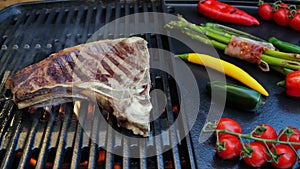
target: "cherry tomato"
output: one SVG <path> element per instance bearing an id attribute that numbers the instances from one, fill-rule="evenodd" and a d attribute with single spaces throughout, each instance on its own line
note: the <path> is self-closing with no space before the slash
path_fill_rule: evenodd
<path id="1" fill-rule="evenodd" d="M 271 5 L 266 3 L 265 3 L 261 5 L 260 5 L 258 9 L 258 14 L 261 18 L 262 19 L 267 21 L 272 20 L 272 15 L 273 11 L 271 10 L 273 10 Z"/>
<path id="2" fill-rule="evenodd" d="M 292 29 L 296 30 L 300 30 L 300 14 L 295 14 L 297 15 L 293 15 L 295 16 L 291 19 L 289 24 Z M 300 13 L 300 9 L 297 9 L 297 12 Z"/>
<path id="3" fill-rule="evenodd" d="M 271 164 L 275 167 L 281 169 L 285 169 L 290 168 L 295 164 L 296 160 L 297 157 L 295 153 L 290 146 L 282 144 L 278 144 L 271 148 L 271 152 L 275 155 L 275 161 L 272 161 Z M 268 157 L 269 160 L 272 158 Z"/>
<path id="4" fill-rule="evenodd" d="M 238 133 L 242 133 L 242 129 L 239 123 L 234 120 L 230 118 L 221 118 L 218 122 L 216 129 L 217 130 L 222 130 L 226 129 L 228 131 Z M 223 133 L 219 133 L 219 136 L 225 135 L 227 135 Z"/>
<path id="5" fill-rule="evenodd" d="M 259 167 L 265 164 L 267 160 L 267 153 L 266 155 L 267 150 L 265 146 L 264 147 L 261 143 L 255 142 L 250 142 L 250 143 L 245 145 L 245 148 L 247 149 L 242 150 L 241 155 L 242 156 L 245 163 L 253 167 Z"/>
<path id="6" fill-rule="evenodd" d="M 228 135 L 223 135 L 220 137 L 219 138 L 219 143 L 216 143 L 216 147 L 217 153 L 218 156 L 224 159 L 230 159 L 235 158 L 239 156 L 242 149 L 242 145 L 238 137 L 232 135 L 226 134 Z"/>
<path id="7" fill-rule="evenodd" d="M 288 126 L 286 130 L 282 129 L 279 134 L 280 135 L 282 135 L 279 138 L 280 141 L 287 141 L 300 143 L 300 130 L 292 126 Z M 300 145 L 293 145 L 293 148 L 294 146 L 295 150 L 298 150 L 300 147 Z"/>
<path id="8" fill-rule="evenodd" d="M 271 140 L 276 140 L 277 136 L 276 130 L 271 126 L 267 124 L 259 124 L 255 130 L 252 134 L 252 136 L 259 138 Z M 267 142 L 267 144 L 269 147 L 272 146 L 273 143 L 269 142 Z M 262 142 L 259 143 L 263 143 L 261 144 L 266 145 Z"/>
<path id="9" fill-rule="evenodd" d="M 273 19 L 275 22 L 276 23 L 281 26 L 288 26 L 290 21 L 289 14 L 289 10 L 285 8 L 282 8 L 284 7 L 288 7 L 288 5 L 284 3 L 281 3 L 280 6 L 283 6 L 281 7 L 279 7 L 277 11 L 273 12 Z"/>

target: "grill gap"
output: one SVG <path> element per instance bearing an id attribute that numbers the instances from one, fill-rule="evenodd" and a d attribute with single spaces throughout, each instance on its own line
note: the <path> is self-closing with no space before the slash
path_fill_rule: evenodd
<path id="1" fill-rule="evenodd" d="M 87 10 L 86 8 L 79 11 L 83 11 L 80 21 L 81 24 L 85 23 L 86 20 L 91 18 L 87 16 L 88 12 L 88 8 Z"/>
<path id="2" fill-rule="evenodd" d="M 107 168 L 184 168 L 184 166 L 191 166 L 188 154 L 183 154 L 186 148 L 185 144 L 191 144 L 186 141 L 181 142 L 181 145 L 175 147 L 176 150 L 170 150 L 164 153 L 163 151 L 173 146 L 173 138 L 169 135 L 173 133 L 167 133 L 161 138 L 149 140 L 146 150 L 139 149 L 138 152 L 145 155 L 151 149 L 155 149 L 159 155 L 154 157 L 148 157 L 144 159 L 130 158 L 125 158 L 108 152 L 101 148 L 104 144 L 116 143 L 122 146 L 118 147 L 126 155 L 130 155 L 130 148 L 138 149 L 140 143 L 129 143 L 124 146 L 114 138 L 114 131 L 106 130 L 99 134 L 98 144 L 93 144 L 86 135 L 74 117 L 73 112 L 70 108 L 73 104 L 64 104 L 63 107 L 57 106 L 52 107 L 51 113 L 55 115 L 39 119 L 37 126 L 42 127 L 44 131 L 37 130 L 31 134 L 38 136 L 40 131 L 43 133 L 42 138 L 37 141 L 24 141 L 23 145 L 28 145 L 28 148 L 39 145 L 38 149 L 30 150 L 25 150 L 32 153 L 25 156 L 21 155 L 14 159 L 23 158 L 23 164 L 16 164 L 22 166 L 30 166 L 30 161 L 24 160 L 34 158 L 36 167 L 53 168 L 51 167 L 72 168 Z M 23 23 L 23 28 L 29 28 L 33 22 L 33 28 L 41 30 L 38 35 L 33 32 L 36 38 L 45 34 L 45 40 L 32 41 L 27 35 L 19 34 L 15 42 L 10 39 L 11 35 L 19 30 L 15 28 L 4 33 L 8 35 L 3 37 L 2 43 L 9 47 L 15 44 L 19 46 L 24 46 L 24 43 L 31 47 L 37 47 L 33 50 L 23 49 L 4 51 L 4 63 L 10 63 L 8 68 L 13 70 L 12 65 L 14 64 L 18 65 L 16 69 L 20 69 L 25 66 L 39 61 L 49 54 L 66 47 L 73 46 L 79 43 L 84 43 L 91 33 L 107 23 L 118 17 L 139 12 L 144 12 L 161 11 L 160 5 L 156 4 L 114 4 L 93 6 L 77 5 L 65 8 L 63 7 L 56 8 L 38 9 L 33 10 L 24 15 L 17 16 L 12 22 L 14 26 Z M 162 129 L 168 129 L 168 125 L 172 123 L 177 117 L 179 101 L 172 98 L 177 96 L 178 91 L 173 79 L 164 74 L 154 71 L 153 76 L 159 75 L 157 79 L 151 79 L 155 81 L 155 86 L 167 93 L 168 97 L 172 97 L 171 102 L 175 107 L 171 106 L 165 108 L 163 116 L 151 124 L 153 135 L 161 134 Z M 146 34 L 141 36 L 149 42 L 149 46 L 154 48 L 169 49 L 167 37 L 149 34 Z M 126 22 L 128 31 L 123 36 L 133 35 L 131 30 L 136 22 L 147 23 L 157 22 L 158 17 L 151 15 L 146 15 L 143 17 L 135 18 Z M 11 154 L 16 152 L 14 150 L 18 145 L 14 142 L 0 150 L 0 162 L 14 158 Z M 3 130 L 6 134 L 8 129 L 15 130 L 11 135 L 14 141 L 21 141 L 14 132 L 19 133 L 24 125 L 14 121 L 15 128 L 10 128 L 7 122 Z M 104 33 L 103 37 L 114 38 L 118 37 L 120 30 L 116 24 L 115 28 Z M 16 110 L 12 107 L 11 113 L 7 115 L 8 119 L 14 119 Z M 11 56 L 21 56 L 19 59 L 13 60 L 11 65 L 11 60 L 5 60 Z M 160 53 L 153 54 L 155 60 L 160 61 Z M 11 168 L 11 162 L 1 163 L 5 167 Z M 5 105 L 1 102 L 0 106 L 6 111 Z M 117 148 L 112 145 L 107 145 L 111 149 Z M 115 128 L 122 132 L 127 132 L 120 128 Z M 7 68 L 6 66 L 0 73 L 3 73 Z M 99 123 L 98 128 L 103 129 Z M 49 44 L 49 48 L 43 49 Z M 1 138 L 5 137 L 1 132 Z M 110 120 L 110 125 L 114 126 Z M 33 59 L 27 59 L 33 56 Z M 45 27 L 51 28 L 50 30 Z"/>
<path id="3" fill-rule="evenodd" d="M 53 17 L 49 17 L 51 18 L 49 19 L 51 24 L 56 24 L 57 23 L 58 15 L 59 17 L 59 12 L 56 11 L 51 13 Z M 47 21 L 47 19 L 44 20 Z M 47 24 L 47 22 L 44 23 Z"/>
<path id="4" fill-rule="evenodd" d="M 28 14 L 26 15 L 25 16 L 25 20 L 24 18 L 23 24 L 26 24 L 30 17 L 31 16 L 33 15 Z"/>
<path id="5" fill-rule="evenodd" d="M 69 10 L 67 9 L 63 10 L 62 13 L 64 13 L 61 23 L 61 24 L 65 24 L 67 20 L 69 14 Z"/>

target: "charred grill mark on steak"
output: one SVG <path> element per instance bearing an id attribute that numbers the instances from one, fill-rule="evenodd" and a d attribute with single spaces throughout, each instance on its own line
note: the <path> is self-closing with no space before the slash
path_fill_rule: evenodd
<path id="1" fill-rule="evenodd" d="M 52 77 L 53 80 L 58 83 L 62 83 L 65 82 L 65 78 L 62 75 L 61 69 L 59 69 L 59 67 L 55 62 L 51 62 L 48 68 L 47 73 L 48 76 Z"/>
<path id="2" fill-rule="evenodd" d="M 75 62 L 71 56 L 71 52 L 70 54 L 65 54 L 63 58 L 64 58 L 63 62 L 66 66 L 65 65 L 65 70 L 63 71 L 66 71 L 72 79 L 71 81 L 66 81 L 68 82 L 72 82 L 83 81 L 81 77 L 80 78 L 79 74 L 77 74 L 81 72 L 77 71 L 77 67 L 75 66 Z M 84 75 L 85 74 L 81 73 L 82 74 Z M 83 76 L 85 77 L 87 76 Z M 86 80 L 88 80 L 87 78 Z"/>
<path id="3" fill-rule="evenodd" d="M 61 56 L 63 57 L 58 57 L 55 61 L 59 67 L 61 74 L 62 77 L 64 77 L 64 81 L 62 82 L 72 82 L 73 80 L 71 68 L 70 70 L 68 70 L 69 64 L 67 64 L 67 62 L 65 58 L 66 55 Z"/>
<path id="4" fill-rule="evenodd" d="M 74 64 L 73 73 L 74 74 L 81 80 L 79 81 L 86 81 L 90 80 L 91 75 L 90 70 L 88 73 L 87 70 L 89 69 L 85 69 L 85 65 L 82 63 L 84 60 L 79 58 L 83 58 L 78 56 L 81 55 L 77 52 L 73 52 L 69 54 L 72 59 Z"/>
<path id="5" fill-rule="evenodd" d="M 121 49 L 125 49 L 123 50 L 128 51 L 126 52 L 132 55 L 134 55 L 135 51 L 131 46 L 128 46 L 128 44 L 122 41 L 122 42 L 119 43 Z"/>
<path id="6" fill-rule="evenodd" d="M 110 77 L 114 77 L 117 82 L 122 83 L 122 81 L 121 77 L 117 74 L 115 74 L 113 70 L 111 68 L 109 64 L 103 59 L 101 62 L 101 63 L 106 71 L 109 73 Z"/>
<path id="7" fill-rule="evenodd" d="M 71 52 L 73 53 L 66 54 L 64 55 L 65 59 L 69 66 L 72 71 L 74 71 L 75 66 L 75 62 L 72 57 L 71 54 L 76 52 Z"/>
<path id="8" fill-rule="evenodd" d="M 128 65 L 132 65 L 130 66 L 139 70 L 142 70 L 143 68 L 139 66 L 136 62 L 133 62 L 133 61 L 129 59 L 124 59 L 126 58 L 122 55 L 125 55 L 126 52 L 127 51 L 123 49 L 119 46 L 115 46 L 111 49 L 114 54 L 120 58 L 124 60 L 124 62 L 128 64 Z"/>
<path id="9" fill-rule="evenodd" d="M 111 55 L 106 55 L 106 56 L 116 67 L 122 71 L 128 76 L 130 77 L 131 76 L 131 72 L 123 65 L 122 66 L 122 62 L 118 61 Z"/>

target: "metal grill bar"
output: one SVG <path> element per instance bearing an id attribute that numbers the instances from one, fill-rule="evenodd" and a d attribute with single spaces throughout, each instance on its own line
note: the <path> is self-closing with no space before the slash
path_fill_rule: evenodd
<path id="1" fill-rule="evenodd" d="M 13 120 L 10 122 L 14 123 L 10 126 L 10 130 L 13 132 L 15 132 L 10 136 L 12 136 L 10 140 L 11 140 L 7 146 L 6 153 L 3 160 L 2 161 L 1 168 L 10 168 L 12 167 L 15 155 L 15 151 L 19 140 L 20 133 L 22 129 L 21 120 L 22 119 L 21 114 L 23 112 L 18 111 L 16 112 L 15 112 Z"/>
<path id="2" fill-rule="evenodd" d="M 103 124 L 98 123 L 99 119 L 88 120 L 88 117 L 80 117 L 88 121 L 96 138 L 96 142 L 90 139 L 76 119 L 72 109 L 73 104 L 66 104 L 50 107 L 45 116 L 45 109 L 39 109 L 28 117 L 24 116 L 26 110 L 18 110 L 11 101 L 1 102 L 1 112 L 0 120 L 4 122 L 0 127 L 1 148 L 0 152 L 6 151 L 1 164 L 1 168 L 53 168 L 112 168 L 117 165 L 127 168 L 195 168 L 191 141 L 187 136 L 179 145 L 175 145 L 181 133 L 173 129 L 169 132 L 161 133 L 163 129 L 167 129 L 177 118 L 174 114 L 172 105 L 178 104 L 175 98 L 177 91 L 175 85 L 167 74 L 154 71 L 150 74 L 154 88 L 161 89 L 166 95 L 168 104 L 163 116 L 154 121 L 151 125 L 154 135 L 162 133 L 163 137 L 155 138 L 150 137 L 146 144 L 146 149 L 141 148 L 144 142 L 129 142 L 125 139 L 116 137 L 115 131 Z M 101 4 L 68 4 L 64 6 L 52 4 L 53 6 L 37 8 L 30 10 L 23 9 L 25 12 L 4 21 L 3 23 L 10 23 L 10 30 L 0 31 L 1 35 L 0 44 L 2 45 L 0 62 L 6 66 L 0 69 L 1 78 L 6 70 L 15 71 L 43 59 L 49 54 L 64 48 L 83 43 L 97 30 L 105 24 L 110 22 L 117 18 L 139 12 L 159 12 L 163 10 L 160 3 L 114 3 L 105 5 Z M 159 18 L 155 15 L 144 14 L 142 18 L 136 16 L 133 21 L 127 20 L 123 23 L 118 22 L 110 29 L 99 34 L 100 39 L 125 37 L 132 36 L 136 28 L 133 23 L 150 23 L 157 24 Z M 168 49 L 167 38 L 159 35 L 146 34 L 142 36 L 147 40 L 150 48 Z M 136 149 L 142 157 L 146 157 L 148 151 L 155 148 L 157 156 L 138 159 L 127 157 L 131 155 L 131 149 Z M 158 53 L 154 61 L 164 65 L 172 66 L 170 60 L 165 60 L 164 53 Z M 83 115 L 87 111 L 88 103 L 83 103 L 79 110 Z M 110 153 L 113 149 L 120 149 L 123 154 L 123 157 Z M 17 151 L 22 153 L 21 157 L 16 157 Z M 107 147 L 107 152 L 100 147 Z M 163 152 L 172 147 L 171 151 Z M 5 138 L 8 134 L 11 138 Z M 113 122 L 109 122 L 112 127 Z M 30 119 L 33 123 L 29 124 Z"/>
<path id="3" fill-rule="evenodd" d="M 49 116 L 45 132 L 45 135 L 42 143 L 41 146 L 39 154 L 37 161 L 36 168 L 43 168 L 45 165 L 47 161 L 48 153 L 48 148 L 50 144 L 51 134 L 53 132 L 53 128 L 55 120 L 55 114 L 53 114 L 50 110 L 49 115 Z"/>
<path id="4" fill-rule="evenodd" d="M 70 126 L 71 116 L 73 115 L 72 110 L 70 110 L 69 106 L 66 106 L 66 109 L 64 113 L 65 113 L 65 117 L 63 123 L 60 133 L 60 138 L 57 146 L 57 150 L 53 166 L 55 168 L 62 168 L 64 152 L 65 152 L 66 140 L 68 139 L 67 135 L 69 124 Z"/>

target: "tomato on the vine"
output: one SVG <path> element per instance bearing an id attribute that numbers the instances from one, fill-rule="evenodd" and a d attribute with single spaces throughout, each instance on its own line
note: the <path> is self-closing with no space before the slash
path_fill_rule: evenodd
<path id="1" fill-rule="evenodd" d="M 220 137 L 219 138 L 219 142 L 217 142 L 215 146 L 216 146 L 217 154 L 220 157 L 224 159 L 231 159 L 239 156 L 242 149 L 242 145 L 238 137 L 232 135 L 226 134 L 228 135 L 223 135 Z"/>
<path id="2" fill-rule="evenodd" d="M 226 130 L 232 132 L 238 133 L 242 133 L 242 129 L 239 123 L 234 120 L 230 118 L 221 118 L 218 122 L 216 128 L 216 130 Z M 221 133 L 217 134 L 220 136 L 225 135 L 227 134 Z"/>
<path id="3" fill-rule="evenodd" d="M 262 19 L 267 21 L 272 20 L 272 16 L 273 10 L 271 5 L 267 3 L 263 3 L 265 4 L 260 5 L 258 9 L 258 14 L 261 18 Z"/>
<path id="4" fill-rule="evenodd" d="M 281 26 L 288 26 L 290 21 L 289 14 L 289 10 L 287 9 L 288 5 L 284 3 L 280 3 L 280 4 L 277 11 L 273 12 L 273 19 L 275 22 L 276 23 Z"/>
<path id="5" fill-rule="evenodd" d="M 297 158 L 296 154 L 290 146 L 283 144 L 278 144 L 271 148 L 272 155 L 274 155 L 274 162 L 270 156 L 268 157 L 270 161 L 271 160 L 272 160 L 271 164 L 275 167 L 281 169 L 291 168 L 295 163 Z"/>
<path id="6" fill-rule="evenodd" d="M 253 167 L 260 167 L 266 163 L 267 159 L 267 153 L 266 155 L 267 150 L 266 147 L 261 144 L 257 142 L 249 142 L 251 143 L 244 145 L 245 149 L 242 150 L 241 155 L 245 163 Z"/>
<path id="7" fill-rule="evenodd" d="M 292 126 L 288 126 L 287 129 L 282 129 L 279 134 L 280 137 L 279 138 L 280 141 L 284 141 L 295 142 L 300 143 L 300 130 Z M 295 149 L 296 150 L 298 150 L 300 147 L 300 145 L 294 145 L 296 144 L 292 145 Z"/>
<path id="8" fill-rule="evenodd" d="M 254 132 L 252 134 L 253 137 L 262 138 L 262 139 L 271 140 L 276 140 L 277 136 L 276 130 L 271 126 L 267 124 L 259 124 L 256 128 Z M 267 144 L 269 147 L 272 146 L 273 143 L 269 142 L 267 142 Z M 264 143 L 260 142 L 261 143 L 264 145 Z"/>
<path id="9" fill-rule="evenodd" d="M 298 9 L 296 10 L 298 14 L 294 15 L 292 19 L 290 20 L 289 24 L 292 29 L 296 30 L 300 30 L 300 9 Z"/>

